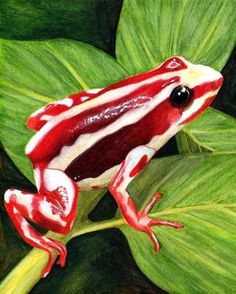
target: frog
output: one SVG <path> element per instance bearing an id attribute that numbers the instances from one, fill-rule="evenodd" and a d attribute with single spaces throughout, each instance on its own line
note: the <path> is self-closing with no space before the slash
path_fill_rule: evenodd
<path id="1" fill-rule="evenodd" d="M 124 219 L 125 223 L 137 231 L 145 233 L 153 243 L 155 253 L 161 249 L 153 228 L 155 226 L 166 226 L 178 229 L 183 228 L 183 224 L 178 222 L 152 218 L 147 215 L 162 196 L 160 192 L 155 193 L 145 208 L 139 211 L 133 199 L 127 190 L 129 183 L 140 173 L 162 146 L 185 126 L 200 115 L 214 100 L 223 83 L 223 76 L 211 67 L 199 64 L 194 64 L 179 56 L 172 56 L 156 68 L 124 79 L 104 88 L 88 90 L 84 90 L 57 101 L 49 103 L 29 116 L 27 123 L 29 129 L 36 132 L 27 145 L 25 151 L 32 163 L 37 193 L 28 192 L 11 188 L 4 193 L 4 204 L 10 218 L 21 237 L 31 246 L 42 249 L 48 253 L 48 262 L 42 272 L 42 277 L 46 277 L 54 264 L 56 251 L 59 257 L 57 263 L 62 267 L 66 264 L 67 248 L 60 242 L 47 237 L 34 228 L 32 222 L 46 229 L 61 234 L 68 234 L 71 230 L 76 217 L 76 209 L 80 191 L 97 189 L 107 187 L 117 204 Z"/>

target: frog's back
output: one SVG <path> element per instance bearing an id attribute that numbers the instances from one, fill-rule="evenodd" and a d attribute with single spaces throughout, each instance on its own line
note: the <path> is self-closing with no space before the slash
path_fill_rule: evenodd
<path id="1" fill-rule="evenodd" d="M 42 162 L 47 164 L 51 168 L 59 169 L 64 171 L 73 179 L 78 182 L 83 181 L 88 178 L 98 178 L 103 174 L 111 171 L 121 163 L 130 150 L 140 145 L 147 144 L 156 136 L 163 134 L 168 129 L 169 125 L 165 119 L 165 115 L 168 110 L 169 105 L 167 99 L 167 86 L 179 81 L 179 76 L 175 73 L 171 73 L 172 69 L 167 74 L 162 72 L 162 68 L 157 69 L 125 80 L 101 90 L 94 98 L 63 112 L 47 122 L 31 140 L 27 146 L 26 151 L 27 154 L 34 164 Z"/>

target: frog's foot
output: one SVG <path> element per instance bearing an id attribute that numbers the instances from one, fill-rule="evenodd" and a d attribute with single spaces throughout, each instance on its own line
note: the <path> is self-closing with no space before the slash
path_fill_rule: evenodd
<path id="1" fill-rule="evenodd" d="M 146 232 L 152 241 L 154 245 L 154 250 L 159 253 L 159 247 L 160 249 L 159 243 L 154 233 L 151 228 L 153 226 L 159 226 L 159 225 L 172 227 L 175 228 L 183 228 L 183 224 L 176 222 L 171 222 L 166 220 L 158 219 L 152 219 L 148 217 L 148 213 L 153 207 L 158 200 L 162 197 L 162 193 L 158 193 L 153 196 L 151 200 L 143 210 L 139 213 L 138 224 L 136 222 L 135 227 L 135 229 Z"/>
<path id="2" fill-rule="evenodd" d="M 11 219 L 20 235 L 26 242 L 32 246 L 36 247 L 48 252 L 49 256 L 48 262 L 46 266 L 42 272 L 42 277 L 45 277 L 49 273 L 51 269 L 55 259 L 55 255 L 54 250 L 56 250 L 59 255 L 58 263 L 62 266 L 64 266 L 67 253 L 65 246 L 59 242 L 43 236 L 32 227 L 28 222 L 25 217 L 27 213 L 24 209 L 23 205 L 18 202 L 16 205 L 16 202 L 19 197 L 23 197 L 27 200 L 27 196 L 31 194 L 25 194 L 18 190 L 9 189 L 11 190 L 6 191 L 5 196 L 5 205 Z"/>
<path id="3" fill-rule="evenodd" d="M 42 273 L 42 277 L 45 277 L 50 271 L 55 259 L 55 250 L 59 255 L 58 264 L 63 267 L 65 264 L 67 254 L 66 247 L 61 243 L 40 234 L 27 220 L 36 223 L 46 229 L 63 234 L 67 234 L 70 230 L 76 215 L 76 204 L 78 196 L 78 186 L 61 171 L 57 170 L 47 169 L 43 173 L 45 179 L 39 190 L 41 192 L 35 194 L 13 189 L 7 190 L 4 196 L 4 203 L 7 211 L 18 232 L 25 241 L 32 246 L 36 247 L 48 252 L 49 256 L 48 262 Z"/>

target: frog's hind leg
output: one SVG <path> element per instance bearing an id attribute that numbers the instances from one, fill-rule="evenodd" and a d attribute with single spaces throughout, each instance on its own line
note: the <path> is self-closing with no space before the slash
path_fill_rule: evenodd
<path id="1" fill-rule="evenodd" d="M 76 216 L 76 206 L 78 195 L 78 186 L 62 171 L 50 169 L 45 169 L 40 177 L 43 181 L 38 194 L 30 193 L 13 189 L 7 190 L 4 196 L 4 203 L 7 211 L 18 232 L 27 243 L 35 247 L 39 248 L 48 252 L 49 256 L 48 262 L 42 273 L 42 277 L 45 277 L 49 273 L 54 262 L 54 255 L 53 248 L 57 251 L 60 256 L 58 262 L 62 266 L 64 266 L 67 252 L 65 246 L 59 242 L 46 237 L 37 232 L 27 221 L 27 219 L 40 225 L 46 229 L 65 234 L 69 232 Z M 38 185 L 40 180 L 38 179 Z"/>
<path id="2" fill-rule="evenodd" d="M 148 162 L 154 154 L 155 150 L 147 146 L 139 146 L 134 149 L 128 154 L 126 158 L 123 162 L 117 174 L 111 183 L 109 189 L 111 193 L 115 199 L 127 223 L 133 228 L 139 231 L 142 231 L 148 234 L 154 245 L 155 252 L 159 252 L 159 245 L 158 241 L 153 232 L 151 226 L 162 225 L 178 228 L 182 228 L 184 226 L 182 224 L 175 222 L 171 222 L 166 220 L 156 219 L 152 219 L 148 217 L 148 213 L 152 208 L 157 201 L 161 198 L 161 193 L 158 193 L 152 197 L 151 201 L 147 204 L 145 208 L 139 212 L 136 207 L 134 202 L 126 190 L 127 186 L 132 180 L 143 168 Z"/>

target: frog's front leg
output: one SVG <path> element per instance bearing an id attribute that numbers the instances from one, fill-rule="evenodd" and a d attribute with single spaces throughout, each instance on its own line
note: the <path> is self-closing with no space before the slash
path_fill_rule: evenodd
<path id="1" fill-rule="evenodd" d="M 13 189 L 7 190 L 4 196 L 4 203 L 8 213 L 18 232 L 26 242 L 32 246 L 39 248 L 48 252 L 49 256 L 48 262 L 42 273 L 42 277 L 45 277 L 49 273 L 54 262 L 54 255 L 53 248 L 57 251 L 60 256 L 57 263 L 64 267 L 67 252 L 65 246 L 59 242 L 46 237 L 42 235 L 37 231 L 28 223 L 27 219 L 42 226 L 44 228 L 62 234 L 67 234 L 70 230 L 76 216 L 76 206 L 78 195 L 78 187 L 63 171 L 51 169 L 40 169 L 40 167 L 35 167 L 36 182 L 38 189 L 38 193 L 35 194 Z"/>
<path id="2" fill-rule="evenodd" d="M 154 248 L 157 253 L 159 250 L 159 244 L 151 228 L 153 226 L 159 225 L 163 225 L 172 227 L 177 228 L 181 228 L 184 226 L 182 224 L 175 222 L 170 222 L 166 220 L 156 219 L 151 219 L 148 217 L 148 213 L 153 207 L 157 200 L 161 198 L 161 193 L 158 193 L 152 197 L 151 201 L 147 205 L 142 211 L 138 211 L 134 202 L 126 190 L 127 186 L 132 180 L 139 172 L 148 162 L 154 154 L 155 150 L 149 147 L 145 146 L 139 146 L 134 149 L 128 154 L 126 158 L 123 162 L 120 169 L 115 177 L 111 183 L 109 189 L 116 201 L 125 219 L 130 226 L 139 231 L 143 231 L 147 233 L 151 239 L 154 244 Z"/>

